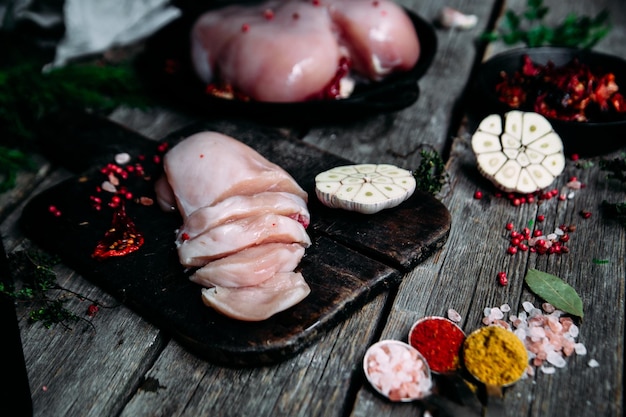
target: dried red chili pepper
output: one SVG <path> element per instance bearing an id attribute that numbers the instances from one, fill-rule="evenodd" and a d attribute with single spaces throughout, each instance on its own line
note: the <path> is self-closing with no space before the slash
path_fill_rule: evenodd
<path id="1" fill-rule="evenodd" d="M 412 328 L 409 335 L 409 343 L 419 351 L 424 356 L 427 361 L 431 371 L 438 373 L 446 373 L 455 371 L 460 365 L 460 351 L 465 339 L 465 334 L 458 326 L 451 321 L 443 317 L 426 317 L 416 322 Z"/>
<path id="2" fill-rule="evenodd" d="M 562 66 L 556 66 L 551 60 L 545 65 L 540 65 L 533 62 L 529 56 L 525 54 L 521 69 L 513 74 L 501 73 L 501 81 L 496 86 L 496 92 L 499 100 L 510 107 L 535 112 L 550 118 L 568 121 L 608 121 L 623 120 L 626 113 L 626 101 L 620 92 L 613 73 L 602 73 L 575 59 Z"/>
<path id="3" fill-rule="evenodd" d="M 123 202 L 115 207 L 111 226 L 107 231 L 104 236 L 98 243 L 92 254 L 92 257 L 99 260 L 103 260 L 111 257 L 124 256 L 139 249 L 144 244 L 144 238 L 142 233 L 137 230 L 133 221 L 127 215 Z"/>

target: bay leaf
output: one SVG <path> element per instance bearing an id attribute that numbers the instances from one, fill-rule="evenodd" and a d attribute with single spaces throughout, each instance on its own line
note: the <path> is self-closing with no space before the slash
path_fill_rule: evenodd
<path id="1" fill-rule="evenodd" d="M 581 318 L 584 316 L 583 309 L 583 304 L 581 299 L 573 287 L 572 287 L 560 278 L 544 272 L 533 269 L 529 269 L 525 277 L 525 281 L 530 288 L 535 294 L 562 311 L 572 314 Z"/>

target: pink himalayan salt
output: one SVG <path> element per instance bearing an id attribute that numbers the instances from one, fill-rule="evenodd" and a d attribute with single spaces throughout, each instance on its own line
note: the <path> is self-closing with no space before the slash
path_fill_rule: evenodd
<path id="1" fill-rule="evenodd" d="M 416 349 L 406 343 L 392 340 L 378 342 L 370 347 L 366 353 L 364 360 L 364 370 L 369 381 L 376 390 L 393 401 L 409 401 L 422 398 L 430 393 L 432 382 L 429 369 L 425 361 Z"/>

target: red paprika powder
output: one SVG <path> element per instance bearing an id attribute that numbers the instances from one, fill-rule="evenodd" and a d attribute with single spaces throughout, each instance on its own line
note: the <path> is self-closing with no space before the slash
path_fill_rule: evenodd
<path id="1" fill-rule="evenodd" d="M 423 318 L 417 321 L 412 327 L 409 333 L 409 344 L 414 347 L 424 356 L 433 372 L 440 373 L 454 372 L 460 365 L 460 353 L 465 337 L 464 332 L 453 322 L 443 317 L 432 316 Z"/>

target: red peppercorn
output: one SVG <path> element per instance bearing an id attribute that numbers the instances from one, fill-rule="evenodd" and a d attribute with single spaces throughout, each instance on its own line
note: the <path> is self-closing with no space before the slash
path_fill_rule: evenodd
<path id="1" fill-rule="evenodd" d="M 518 247 L 520 250 L 525 252 L 526 251 L 529 249 L 528 245 L 524 244 L 525 243 L 520 243 L 520 245 Z"/>
<path id="2" fill-rule="evenodd" d="M 539 222 L 543 222 L 545 219 L 545 215 L 542 214 L 537 216 L 537 221 Z"/>
<path id="3" fill-rule="evenodd" d="M 483 194 L 480 190 L 476 190 L 478 191 L 475 191 L 474 195 L 474 199 L 480 200 L 481 198 L 482 200 Z"/>
<path id="4" fill-rule="evenodd" d="M 506 224 L 505 228 L 510 231 L 513 230 L 514 226 L 513 223 L 510 222 Z"/>
<path id="5" fill-rule="evenodd" d="M 99 307 L 97 305 L 93 304 L 92 304 L 88 307 L 87 314 L 90 317 L 94 317 L 97 312 L 99 311 Z"/>
<path id="6" fill-rule="evenodd" d="M 575 162 L 579 160 L 579 155 L 575 153 L 573 154 L 572 154 L 570 158 L 571 158 L 571 160 Z"/>
<path id="7" fill-rule="evenodd" d="M 516 254 L 518 249 L 516 248 L 518 247 L 513 246 L 509 246 L 507 250 L 508 253 L 512 255 Z"/>
<path id="8" fill-rule="evenodd" d="M 512 200 L 512 204 L 517 207 L 518 205 L 519 207 L 522 203 L 520 198 L 516 198 Z"/>
<path id="9" fill-rule="evenodd" d="M 521 243 L 521 239 L 519 238 L 512 238 L 510 243 L 511 243 L 512 246 L 514 246 L 518 247 Z"/>
<path id="10" fill-rule="evenodd" d="M 533 231 L 533 236 L 536 237 L 542 236 L 543 234 L 542 230 L 541 230 L 538 229 Z"/>
<path id="11" fill-rule="evenodd" d="M 560 241 L 564 242 L 568 242 L 570 238 L 568 234 L 564 234 L 560 237 Z"/>
<path id="12" fill-rule="evenodd" d="M 498 275 L 498 281 L 500 285 L 505 286 L 508 284 L 508 280 L 507 276 L 505 272 L 501 271 L 502 272 L 498 272 L 497 277 Z"/>

